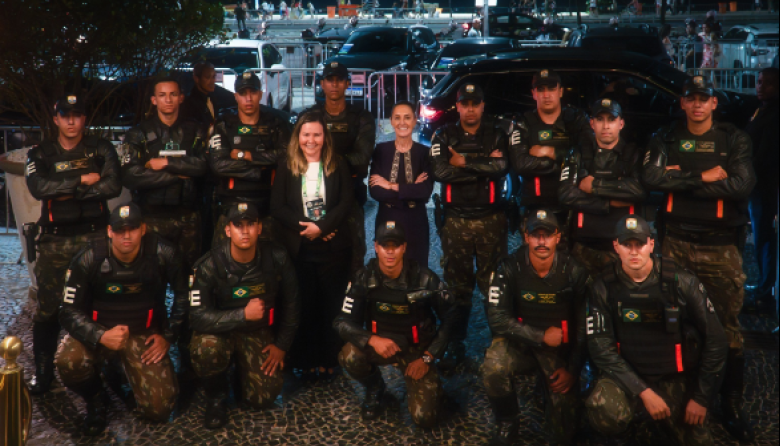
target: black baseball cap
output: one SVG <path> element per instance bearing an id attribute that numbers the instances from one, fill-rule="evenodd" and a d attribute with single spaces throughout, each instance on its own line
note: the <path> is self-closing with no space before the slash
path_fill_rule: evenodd
<path id="1" fill-rule="evenodd" d="M 602 113 L 607 113 L 611 115 L 616 118 L 622 116 L 622 109 L 618 102 L 612 99 L 607 98 L 603 98 L 596 101 L 593 105 L 591 109 L 591 116 L 595 117 Z"/>
<path id="2" fill-rule="evenodd" d="M 329 78 L 327 77 L 335 76 L 341 79 L 348 79 L 349 73 L 347 67 L 343 64 L 339 62 L 328 62 L 330 63 L 325 64 L 323 71 L 323 78 Z"/>
<path id="3" fill-rule="evenodd" d="M 559 228 L 559 224 L 554 213 L 546 209 L 540 209 L 531 213 L 527 219 L 525 227 L 527 233 L 529 234 L 538 229 L 545 229 L 554 234 Z"/>
<path id="4" fill-rule="evenodd" d="M 261 82 L 258 76 L 254 73 L 249 71 L 245 71 L 240 75 L 236 77 L 234 84 L 234 91 L 239 93 L 242 89 L 249 88 L 255 90 L 261 90 Z"/>
<path id="5" fill-rule="evenodd" d="M 532 87 L 535 89 L 541 86 L 556 87 L 561 86 L 561 79 L 559 75 L 555 72 L 547 69 L 543 69 L 534 74 L 532 83 Z"/>
<path id="6" fill-rule="evenodd" d="M 477 103 L 481 103 L 484 99 L 484 95 L 482 90 L 480 86 L 475 84 L 468 83 L 461 86 L 458 91 L 457 98 L 457 102 L 463 102 L 461 101 L 471 100 Z"/>
<path id="7" fill-rule="evenodd" d="M 86 114 L 85 104 L 83 99 L 80 95 L 72 94 L 65 94 L 56 101 L 55 108 L 56 112 L 61 115 L 65 115 L 71 112 L 75 112 L 83 114 Z"/>
<path id="8" fill-rule="evenodd" d="M 709 96 L 711 97 L 714 96 L 714 86 L 706 77 L 702 76 L 694 76 L 687 80 L 684 85 L 684 91 L 683 96 L 686 97 L 697 93 Z"/>
<path id="9" fill-rule="evenodd" d="M 646 220 L 640 216 L 636 215 L 628 215 L 620 220 L 617 224 L 615 230 L 615 237 L 618 242 L 622 244 L 631 239 L 635 239 L 643 243 L 646 243 L 648 238 L 652 237 L 650 228 Z"/>
<path id="10" fill-rule="evenodd" d="M 406 234 L 401 224 L 394 221 L 386 221 L 388 222 L 381 223 L 377 225 L 375 233 L 375 240 L 378 244 L 383 245 L 389 242 L 393 242 L 399 245 L 406 243 Z"/>
<path id="11" fill-rule="evenodd" d="M 230 205 L 227 214 L 228 222 L 232 223 L 235 225 L 239 225 L 242 220 L 259 221 L 260 215 L 258 208 L 254 203 L 235 203 Z"/>
<path id="12" fill-rule="evenodd" d="M 139 227 L 143 222 L 141 210 L 137 204 L 131 202 L 127 204 L 115 207 L 112 211 L 109 218 L 109 225 L 114 232 L 122 228 L 129 227 L 134 229 Z"/>

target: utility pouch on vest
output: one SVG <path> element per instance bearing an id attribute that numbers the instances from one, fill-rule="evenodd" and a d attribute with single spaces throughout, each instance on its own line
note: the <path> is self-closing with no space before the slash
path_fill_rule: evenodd
<path id="1" fill-rule="evenodd" d="M 666 332 L 672 334 L 677 333 L 680 329 L 680 307 L 666 305 L 664 310 L 665 316 Z"/>

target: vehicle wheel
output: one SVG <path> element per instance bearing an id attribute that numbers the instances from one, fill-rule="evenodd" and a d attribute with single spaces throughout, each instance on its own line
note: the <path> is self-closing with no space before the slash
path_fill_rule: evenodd
<path id="1" fill-rule="evenodd" d="M 268 107 L 273 108 L 274 108 L 274 103 L 273 96 L 269 94 Z"/>

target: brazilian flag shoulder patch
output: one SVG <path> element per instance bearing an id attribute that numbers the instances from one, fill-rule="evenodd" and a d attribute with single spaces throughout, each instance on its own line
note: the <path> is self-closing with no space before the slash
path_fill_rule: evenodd
<path id="1" fill-rule="evenodd" d="M 109 283 L 107 284 L 106 285 L 106 292 L 110 294 L 121 294 L 123 290 L 123 288 L 121 284 L 117 284 Z"/>
<path id="2" fill-rule="evenodd" d="M 696 141 L 692 140 L 681 140 L 679 150 L 682 152 L 691 153 L 695 151 L 696 145 Z"/>
<path id="3" fill-rule="evenodd" d="M 533 302 L 537 301 L 538 297 L 538 293 L 537 293 L 533 291 L 529 291 L 521 290 L 520 294 L 523 299 L 524 300 L 528 302 Z"/>
<path id="4" fill-rule="evenodd" d="M 397 315 L 406 315 L 410 314 L 410 309 L 409 305 L 401 304 L 393 304 L 381 302 L 376 302 L 376 311 L 383 313 Z"/>
<path id="5" fill-rule="evenodd" d="M 552 132 L 548 130 L 543 130 L 538 132 L 538 137 L 539 141 L 547 141 L 552 139 Z"/>
<path id="6" fill-rule="evenodd" d="M 625 308 L 627 309 L 622 309 L 622 316 L 623 322 L 642 322 L 642 318 L 641 311 L 636 309 Z"/>

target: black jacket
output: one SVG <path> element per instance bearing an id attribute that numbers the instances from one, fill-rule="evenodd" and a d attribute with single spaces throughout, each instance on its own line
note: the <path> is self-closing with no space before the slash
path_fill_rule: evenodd
<path id="1" fill-rule="evenodd" d="M 321 229 L 323 237 L 335 232 L 335 237 L 327 242 L 320 240 L 310 241 L 299 235 L 303 229 L 298 222 L 311 221 L 303 212 L 301 177 L 291 172 L 286 163 L 281 163 L 278 167 L 271 200 L 271 215 L 280 223 L 281 229 L 280 234 L 281 241 L 293 258 L 297 257 L 302 243 L 315 245 L 319 248 L 334 251 L 347 248 L 352 245 L 346 220 L 354 204 L 354 195 L 348 165 L 341 157 L 337 157 L 337 168 L 332 174 L 324 176 L 325 188 L 325 207 L 326 213 L 323 219 L 315 223 Z"/>
<path id="2" fill-rule="evenodd" d="M 496 271 L 492 274 L 487 305 L 487 318 L 494 337 L 504 337 L 515 342 L 528 345 L 534 348 L 549 348 L 543 342 L 545 329 L 541 329 L 520 321 L 515 317 L 514 300 L 522 291 L 518 287 L 518 276 L 521 268 L 533 269 L 528 256 L 528 247 L 521 247 L 515 253 L 505 257 L 498 262 Z M 573 284 L 575 317 L 569 331 L 573 336 L 567 362 L 567 371 L 578 377 L 585 355 L 585 333 L 583 324 L 590 278 L 588 271 L 571 257 L 568 264 L 572 266 L 568 272 L 568 283 Z M 562 255 L 557 253 L 551 272 L 556 270 Z M 545 280 L 554 278 L 548 274 Z"/>
<path id="3" fill-rule="evenodd" d="M 765 106 L 758 109 L 745 130 L 749 135 L 753 144 L 753 164 L 757 179 L 758 187 L 764 195 L 774 196 L 777 192 L 779 177 L 777 173 L 778 160 L 780 153 L 780 128 L 777 124 L 780 119 L 780 101 L 776 99 Z"/>
<path id="4" fill-rule="evenodd" d="M 224 333 L 236 330 L 251 330 L 255 321 L 246 321 L 243 307 L 229 310 L 221 310 L 217 308 L 216 296 L 220 287 L 227 286 L 220 277 L 217 270 L 224 270 L 237 276 L 240 284 L 240 277 L 262 267 L 261 255 L 257 255 L 248 270 L 240 268 L 230 255 L 230 241 L 229 240 L 214 247 L 195 264 L 190 295 L 190 326 L 195 331 L 203 333 Z M 275 336 L 274 345 L 284 351 L 289 351 L 299 324 L 301 304 L 298 289 L 297 279 L 292 261 L 283 247 L 271 242 L 259 242 L 258 247 L 258 254 L 262 243 L 270 243 L 270 248 L 273 258 L 273 264 L 280 286 L 279 294 L 276 299 L 276 306 L 279 315 L 274 324 Z M 216 261 L 215 250 L 221 250 L 221 258 L 229 259 L 226 265 L 220 264 Z M 198 299 L 191 298 L 195 292 Z"/>
<path id="5" fill-rule="evenodd" d="M 44 154 L 44 145 L 60 154 L 66 152 L 57 140 L 47 140 L 29 150 L 25 172 L 28 189 L 34 198 L 41 201 L 52 200 L 65 196 L 72 195 L 75 201 L 102 201 L 106 210 L 106 201 L 117 196 L 121 193 L 120 171 L 120 163 L 115 149 L 109 141 L 93 136 L 85 136 L 79 144 L 72 149 L 71 153 L 77 152 L 82 154 L 86 157 L 94 157 L 100 169 L 100 180 L 91 186 L 81 184 L 80 177 L 60 178 L 52 178 L 49 174 L 52 167 L 50 162 Z M 46 217 L 42 215 L 41 224 L 46 223 Z"/>
<path id="6" fill-rule="evenodd" d="M 698 380 L 690 389 L 694 400 L 704 407 L 708 407 L 712 397 L 718 389 L 725 363 L 728 344 L 725 334 L 712 305 L 709 301 L 704 287 L 694 275 L 678 268 L 677 289 L 683 322 L 691 323 L 705 339 L 699 363 Z M 608 300 L 607 288 L 602 276 L 595 279 L 591 289 L 587 318 L 587 335 L 590 356 L 600 371 L 616 381 L 632 396 L 637 396 L 649 387 L 644 377 L 639 376 L 617 350 L 613 317 Z M 649 277 L 642 283 L 636 283 L 623 272 L 621 262 L 616 262 L 613 267 L 619 281 L 629 289 L 633 295 L 653 287 L 658 287 L 661 275 L 659 258 L 655 258 L 655 268 Z"/>
<path id="7" fill-rule="evenodd" d="M 382 274 L 376 259 L 372 259 L 367 266 L 359 270 L 351 283 L 342 306 L 342 310 L 333 322 L 333 326 L 343 340 L 352 344 L 361 349 L 366 348 L 373 333 L 366 327 L 368 306 L 366 300 L 371 291 L 369 287 L 369 279 L 372 275 L 381 279 L 377 285 L 397 290 L 417 291 L 422 290 L 443 290 L 443 285 L 434 272 L 411 259 L 404 259 L 404 266 L 400 276 L 392 280 Z M 427 349 L 434 357 L 441 357 L 445 352 L 457 315 L 455 308 L 448 300 L 447 291 L 440 291 L 424 301 L 426 317 L 420 331 L 435 330 L 436 334 Z M 410 283 L 412 275 L 418 278 L 417 283 Z M 436 317 L 441 323 L 436 330 Z"/>
<path id="8" fill-rule="evenodd" d="M 209 130 L 214 123 L 215 119 L 208 107 L 208 100 L 210 96 L 200 91 L 197 87 L 193 87 L 190 93 L 180 106 L 180 120 L 191 121 L 197 122 L 204 134 L 208 134 Z M 212 98 L 212 105 L 215 109 L 215 114 L 217 113 L 216 106 Z"/>
<path id="9" fill-rule="evenodd" d="M 76 255 L 69 266 L 65 288 L 65 293 L 59 319 L 63 328 L 78 341 L 93 349 L 97 346 L 106 329 L 92 320 L 92 308 L 93 296 L 99 291 L 94 288 L 95 277 L 101 273 L 101 262 L 95 260 L 95 247 L 89 246 Z M 174 296 L 170 316 L 157 319 L 161 322 L 157 328 L 161 335 L 171 344 L 178 338 L 181 325 L 186 315 L 188 304 L 187 272 L 175 247 L 169 242 L 157 236 L 157 255 L 162 278 L 172 289 Z M 156 306 L 162 310 L 154 313 L 166 315 L 166 294 L 164 288 L 155 296 Z M 129 265 L 122 265 L 128 269 L 138 268 L 146 258 L 140 251 L 138 258 Z M 110 256 L 110 243 L 108 248 Z"/>

